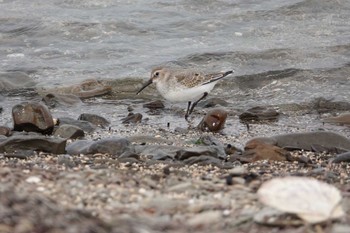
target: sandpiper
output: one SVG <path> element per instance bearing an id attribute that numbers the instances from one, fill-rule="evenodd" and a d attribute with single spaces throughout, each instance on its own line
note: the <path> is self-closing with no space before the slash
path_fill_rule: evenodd
<path id="1" fill-rule="evenodd" d="M 151 77 L 141 88 L 137 93 L 138 94 L 144 89 L 151 84 L 155 83 L 158 91 L 163 97 L 171 102 L 188 102 L 187 110 L 185 116 L 186 121 L 189 115 L 193 112 L 194 108 L 198 103 L 199 101 L 203 100 L 214 87 L 217 82 L 228 75 L 233 73 L 233 71 L 222 72 L 207 74 L 203 74 L 198 72 L 186 70 L 179 71 L 166 68 L 154 68 L 151 73 Z"/>

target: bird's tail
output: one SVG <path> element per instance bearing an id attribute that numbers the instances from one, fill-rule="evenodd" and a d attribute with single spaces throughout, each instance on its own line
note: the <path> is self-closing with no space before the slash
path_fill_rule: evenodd
<path id="1" fill-rule="evenodd" d="M 234 70 L 229 70 L 231 71 L 222 72 L 214 74 L 209 75 L 211 76 L 209 80 L 206 82 L 201 85 L 203 85 L 211 83 L 219 80 L 234 72 Z"/>

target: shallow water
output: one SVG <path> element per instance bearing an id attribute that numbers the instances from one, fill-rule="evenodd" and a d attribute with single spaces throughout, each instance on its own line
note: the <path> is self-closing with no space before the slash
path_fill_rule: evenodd
<path id="1" fill-rule="evenodd" d="M 350 75 L 350 0 L 273 0 L 267 1 L 249 0 L 185 0 L 168 1 L 150 0 L 132 0 L 128 1 L 112 0 L 49 0 L 45 1 L 35 0 L 0 0 L 0 72 L 22 71 L 32 77 L 38 87 L 49 87 L 69 85 L 90 78 L 99 79 L 122 80 L 129 78 L 148 79 L 151 68 L 161 65 L 167 65 L 199 69 L 207 72 L 231 69 L 235 69 L 235 78 L 229 78 L 219 84 L 213 93 L 223 97 L 236 106 L 241 108 L 261 104 L 275 104 L 301 102 L 319 97 L 332 98 L 349 101 Z M 21 96 L 14 99 L 6 98 L 5 107 L 21 100 Z M 97 108 L 97 112 L 105 111 Z"/>

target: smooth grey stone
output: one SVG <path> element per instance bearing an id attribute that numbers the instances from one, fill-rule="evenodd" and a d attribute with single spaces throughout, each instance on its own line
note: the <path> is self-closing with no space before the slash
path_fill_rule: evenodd
<path id="1" fill-rule="evenodd" d="M 316 149 L 318 151 L 350 151 L 350 139 L 347 138 L 339 134 L 333 132 L 325 131 L 320 131 L 316 132 L 293 133 L 277 135 L 270 137 L 257 137 L 250 140 L 258 140 L 263 142 L 267 144 L 274 145 L 283 148 L 287 150 L 303 150 L 312 151 Z"/>
<path id="2" fill-rule="evenodd" d="M 118 155 L 118 156 L 122 154 L 126 151 L 129 150 L 130 143 L 126 138 L 116 137 L 112 137 L 114 138 L 109 138 L 98 140 L 100 141 L 80 140 L 76 141 L 67 146 L 66 150 L 68 154 L 89 154 L 104 153 L 112 155 Z"/>
<path id="3" fill-rule="evenodd" d="M 144 155 L 152 158 L 155 159 L 161 160 L 174 159 L 177 152 L 178 151 L 182 149 L 181 147 L 172 146 L 164 145 L 145 145 L 143 146 L 139 145 L 135 145 L 134 148 L 136 154 Z"/>
<path id="4" fill-rule="evenodd" d="M 61 154 L 65 153 L 66 141 L 65 139 L 55 137 L 51 137 L 31 135 L 16 135 L 8 138 L 0 143 L 0 153 L 7 152 L 7 153 L 11 152 L 15 152 L 19 150 L 26 150 L 41 151 L 49 153 L 57 154 Z"/>
<path id="5" fill-rule="evenodd" d="M 96 126 L 104 128 L 108 127 L 110 124 L 110 122 L 108 120 L 101 116 L 94 114 L 93 114 L 84 113 L 79 116 L 78 120 L 88 121 L 89 122 Z"/>
<path id="6" fill-rule="evenodd" d="M 61 125 L 55 130 L 54 135 L 55 136 L 63 138 L 75 139 L 78 138 L 83 138 L 85 135 L 84 131 L 79 127 L 77 126 L 65 124 Z"/>
<path id="7" fill-rule="evenodd" d="M 349 152 L 341 153 L 343 154 L 338 154 L 335 158 L 331 159 L 330 160 L 331 163 L 337 163 L 346 162 L 350 162 L 350 150 Z"/>
<path id="8" fill-rule="evenodd" d="M 184 160 L 194 156 L 199 156 L 204 155 L 222 159 L 224 159 L 226 158 L 226 154 L 222 149 L 221 147 L 215 146 L 197 146 L 199 147 L 188 148 L 184 148 L 180 150 L 177 151 L 175 158 L 180 160 Z"/>
<path id="9" fill-rule="evenodd" d="M 322 131 L 317 132 L 296 133 L 277 135 L 270 138 L 276 141 L 276 145 L 283 148 L 287 147 L 301 149 L 311 151 L 314 145 L 319 145 L 329 149 L 333 148 L 337 148 L 341 149 L 350 150 L 350 140 L 342 135 L 332 132 Z"/>
<path id="10" fill-rule="evenodd" d="M 74 125 L 80 128 L 86 132 L 90 133 L 94 131 L 97 128 L 93 124 L 87 121 L 77 120 L 74 119 L 69 117 L 63 117 L 59 119 L 60 124 L 63 124 Z"/>
<path id="11" fill-rule="evenodd" d="M 223 162 L 223 161 L 217 158 L 210 156 L 205 155 L 201 155 L 199 156 L 191 157 L 187 159 L 186 158 L 183 162 L 188 165 L 198 164 L 199 165 L 214 165 L 220 167 L 222 166 Z"/>

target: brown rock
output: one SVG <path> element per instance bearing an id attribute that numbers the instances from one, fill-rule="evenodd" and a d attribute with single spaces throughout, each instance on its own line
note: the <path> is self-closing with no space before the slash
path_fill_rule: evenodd
<path id="1" fill-rule="evenodd" d="M 81 99 L 85 99 L 94 97 L 98 96 L 102 96 L 110 93 L 112 89 L 112 87 L 108 85 L 106 85 L 103 81 L 93 80 L 95 79 L 90 79 L 82 82 L 82 83 L 70 86 L 55 88 L 48 90 L 42 90 L 41 93 L 43 95 L 50 93 L 55 93 L 55 95 L 60 94 L 72 94 L 79 97 Z"/>
<path id="2" fill-rule="evenodd" d="M 0 135 L 7 136 L 7 137 L 11 135 L 11 129 L 8 127 L 4 126 L 0 126 Z"/>
<path id="3" fill-rule="evenodd" d="M 289 154 L 289 152 L 279 147 L 269 144 L 264 143 L 264 142 L 257 139 L 253 139 L 246 143 L 245 148 L 243 155 L 250 162 L 254 162 L 260 160 L 265 160 L 282 161 L 286 161 Z"/>
<path id="4" fill-rule="evenodd" d="M 216 108 L 207 112 L 207 113 L 197 127 L 201 130 L 204 131 L 216 132 L 219 131 L 224 128 L 225 123 L 228 115 L 227 111 L 221 108 Z"/>
<path id="5" fill-rule="evenodd" d="M 162 101 L 161 100 L 158 100 L 154 101 L 147 103 L 144 104 L 143 107 L 151 109 L 163 109 L 165 107 Z"/>
<path id="6" fill-rule="evenodd" d="M 244 112 L 239 116 L 240 120 L 245 122 L 260 121 L 274 121 L 278 119 L 279 113 L 274 109 L 263 107 L 258 106 L 247 110 Z"/>
<path id="7" fill-rule="evenodd" d="M 327 123 L 334 123 L 344 125 L 349 125 L 350 127 L 350 113 L 346 113 L 339 115 L 340 116 L 326 118 L 322 120 L 322 122 Z"/>
<path id="8" fill-rule="evenodd" d="M 51 134 L 53 130 L 54 126 L 54 122 L 51 114 L 47 106 L 41 103 L 35 102 L 24 102 L 13 107 L 12 112 L 13 119 L 14 123 L 14 131 L 18 131 L 37 132 L 44 134 Z"/>

